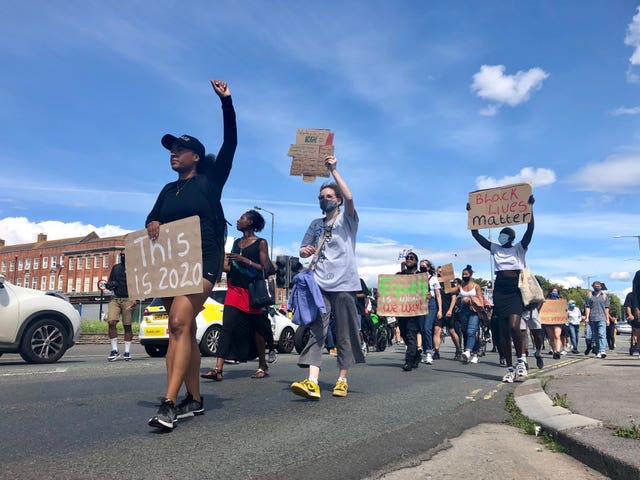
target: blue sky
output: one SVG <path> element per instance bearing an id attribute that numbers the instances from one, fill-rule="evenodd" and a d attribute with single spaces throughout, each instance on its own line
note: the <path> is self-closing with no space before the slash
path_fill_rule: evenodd
<path id="1" fill-rule="evenodd" d="M 360 274 L 371 282 L 378 274 L 397 271 L 399 253 L 408 247 L 437 264 L 453 262 L 457 272 L 469 262 L 480 277 L 489 278 L 489 258 L 466 230 L 466 200 L 471 190 L 523 181 L 534 183 L 536 230 L 526 259 L 534 272 L 569 286 L 586 286 L 587 278 L 603 280 L 612 291 L 623 293 L 640 264 L 637 238 L 613 239 L 614 235 L 640 235 L 637 189 L 640 184 L 640 13 L 638 1 L 404 1 L 293 2 L 249 1 L 224 3 L 205 1 L 175 2 L 3 1 L 0 91 L 0 128 L 3 147 L 0 157 L 0 237 L 11 243 L 33 242 L 40 231 L 51 239 L 78 235 L 94 230 L 102 236 L 140 229 L 162 185 L 176 178 L 159 140 L 164 133 L 195 135 L 214 153 L 222 140 L 221 110 L 208 79 L 228 80 L 237 112 L 239 145 L 222 201 L 231 223 L 255 204 L 275 213 L 275 253 L 295 254 L 309 222 L 320 214 L 316 198 L 319 185 L 289 176 L 290 158 L 285 156 L 298 128 L 330 128 L 334 133 L 338 167 L 352 189 L 361 220 L 357 249 Z M 270 239 L 270 214 L 263 235 Z"/>

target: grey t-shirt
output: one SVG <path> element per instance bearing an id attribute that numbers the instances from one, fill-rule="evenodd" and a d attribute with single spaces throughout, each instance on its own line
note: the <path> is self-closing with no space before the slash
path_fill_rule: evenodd
<path id="1" fill-rule="evenodd" d="M 606 308 L 609 308 L 610 304 L 610 300 L 608 296 L 601 292 L 599 295 L 591 294 L 586 296 L 585 304 L 585 308 L 590 308 L 589 321 L 606 321 L 607 318 L 606 313 Z"/>
<path id="2" fill-rule="evenodd" d="M 359 291 L 361 287 L 356 262 L 355 253 L 356 237 L 359 219 L 356 212 L 354 219 L 340 212 L 336 218 L 331 231 L 331 235 L 325 240 L 315 265 L 314 276 L 317 283 L 322 290 L 330 292 L 349 291 Z M 301 243 L 301 247 L 312 245 L 317 247 L 326 230 L 324 218 L 319 218 L 312 221 Z"/>

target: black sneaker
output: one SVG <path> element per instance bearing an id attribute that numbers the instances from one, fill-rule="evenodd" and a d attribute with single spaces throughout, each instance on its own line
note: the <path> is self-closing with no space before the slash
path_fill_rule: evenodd
<path id="1" fill-rule="evenodd" d="M 440 359 L 439 349 L 435 349 L 432 357 L 435 361 L 435 359 Z"/>
<path id="2" fill-rule="evenodd" d="M 403 370 L 406 371 L 411 371 L 413 368 L 411 364 L 407 363 L 405 363 L 402 367 Z"/>
<path id="3" fill-rule="evenodd" d="M 148 420 L 148 425 L 157 428 L 172 430 L 177 422 L 177 410 L 173 401 L 164 397 L 158 409 L 157 414 Z"/>
<path id="4" fill-rule="evenodd" d="M 538 369 L 542 369 L 544 367 L 544 363 L 543 358 L 541 355 L 536 355 L 535 357 L 536 361 L 536 365 Z"/>
<path id="5" fill-rule="evenodd" d="M 462 357 L 462 352 L 460 350 L 456 350 L 455 354 L 453 359 L 457 361 L 460 361 Z"/>
<path id="6" fill-rule="evenodd" d="M 585 350 L 584 355 L 589 355 L 589 353 L 590 353 L 592 349 L 591 345 L 590 346 L 589 344 Z"/>
<path id="7" fill-rule="evenodd" d="M 177 413 L 177 419 L 200 415 L 204 414 L 203 399 L 199 401 L 194 400 L 193 396 L 188 392 L 186 396 L 176 407 Z"/>
<path id="8" fill-rule="evenodd" d="M 560 353 L 558 352 L 554 352 L 553 355 L 553 359 L 560 359 L 561 357 Z"/>

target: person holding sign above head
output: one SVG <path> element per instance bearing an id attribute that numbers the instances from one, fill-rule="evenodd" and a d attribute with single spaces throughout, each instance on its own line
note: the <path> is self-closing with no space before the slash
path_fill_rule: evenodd
<path id="1" fill-rule="evenodd" d="M 271 275 L 274 269 L 269 258 L 269 248 L 266 239 L 257 237 L 256 233 L 264 229 L 265 221 L 261 214 L 254 210 L 249 210 L 240 216 L 236 225 L 242 236 L 234 242 L 231 252 L 227 257 L 225 268 L 227 275 L 227 291 L 225 299 L 221 337 L 219 341 L 215 368 L 201 375 L 202 378 L 221 381 L 223 377 L 223 368 L 225 359 L 245 362 L 258 356 L 259 367 L 251 378 L 258 379 L 268 376 L 268 368 L 265 358 L 265 340 L 261 333 L 261 329 L 264 313 L 263 308 L 254 308 L 250 306 L 249 284 L 258 278 Z"/>
<path id="2" fill-rule="evenodd" d="M 500 231 L 497 244 L 491 242 L 475 229 L 471 230 L 472 235 L 481 246 L 491 252 L 496 273 L 496 279 L 494 284 L 493 299 L 494 306 L 492 320 L 498 323 L 500 347 L 501 354 L 505 357 L 507 372 L 503 378 L 504 382 L 513 383 L 516 376 L 524 378 L 528 375 L 523 349 L 522 335 L 520 327 L 522 313 L 525 309 L 518 283 L 520 273 L 525 267 L 525 255 L 532 238 L 534 227 L 534 216 L 531 210 L 530 220 L 521 241 L 514 244 L 516 233 L 511 227 L 505 227 Z M 512 358 L 512 342 L 517 356 L 517 364 L 514 370 Z M 534 198 L 532 194 L 528 200 L 529 205 L 534 205 Z M 467 211 L 471 208 L 467 203 Z"/>
<path id="3" fill-rule="evenodd" d="M 226 234 L 226 223 L 220 200 L 222 191 L 230 172 L 237 144 L 236 118 L 229 89 L 225 82 L 212 80 L 211 85 L 221 101 L 223 114 L 224 140 L 217 156 L 205 155 L 205 147 L 198 139 L 189 135 L 175 136 L 168 134 L 162 137 L 161 143 L 170 153 L 170 166 L 178 175 L 178 180 L 165 185 L 146 220 L 147 232 L 152 244 L 162 236 L 162 224 L 197 215 L 200 221 L 203 277 L 203 289 L 201 293 L 162 298 L 163 303 L 169 315 L 169 344 L 166 358 L 167 384 L 165 394 L 157 413 L 147 422 L 150 426 L 163 429 L 173 429 L 178 418 L 204 414 L 204 408 L 200 392 L 199 375 L 201 357 L 196 338 L 196 317 L 221 273 L 224 256 L 224 246 Z M 186 397 L 177 405 L 177 397 L 183 384 L 186 388 Z"/>
<path id="4" fill-rule="evenodd" d="M 360 342 L 355 292 L 361 291 L 360 277 L 358 273 L 355 256 L 356 237 L 359 219 L 355 209 L 352 193 L 337 169 L 337 159 L 333 156 L 327 156 L 324 163 L 336 182 L 321 185 L 318 199 L 324 217 L 312 221 L 301 243 L 300 254 L 302 258 L 313 256 L 310 268 L 313 272 L 313 278 L 320 289 L 326 309 L 326 313 L 319 313 L 315 320 L 309 324 L 310 332 L 309 339 L 298 360 L 298 366 L 308 367 L 308 378 L 291 383 L 290 389 L 296 395 L 315 400 L 320 398 L 318 379 L 322 362 L 322 352 L 332 315 L 334 320 L 334 332 L 337 351 L 337 359 L 339 370 L 338 378 L 333 390 L 333 396 L 345 397 L 348 391 L 347 374 L 350 367 L 357 363 L 364 363 L 365 359 Z"/>

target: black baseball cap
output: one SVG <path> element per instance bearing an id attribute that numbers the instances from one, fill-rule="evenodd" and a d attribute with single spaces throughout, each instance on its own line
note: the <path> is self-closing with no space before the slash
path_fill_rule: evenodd
<path id="1" fill-rule="evenodd" d="M 199 156 L 202 161 L 205 157 L 205 148 L 203 144 L 196 138 L 192 136 L 184 134 L 179 137 L 176 137 L 170 134 L 166 134 L 161 138 L 161 143 L 168 151 L 176 144 L 185 148 L 191 150 Z"/>

